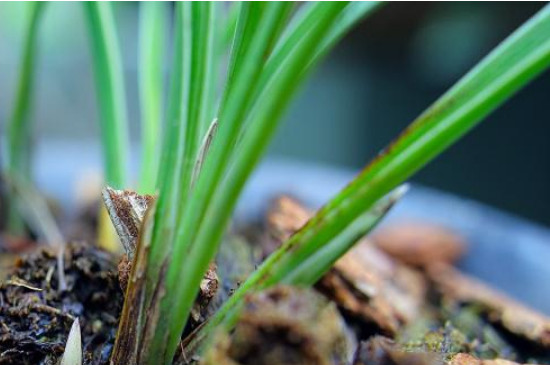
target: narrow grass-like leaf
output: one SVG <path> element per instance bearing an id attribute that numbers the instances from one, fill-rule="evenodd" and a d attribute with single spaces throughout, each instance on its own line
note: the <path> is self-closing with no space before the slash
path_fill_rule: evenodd
<path id="1" fill-rule="evenodd" d="M 33 91 L 35 66 L 37 55 L 37 43 L 39 22 L 44 9 L 45 3 L 36 2 L 28 3 L 28 22 L 26 25 L 26 32 L 24 36 L 22 54 L 15 98 L 13 104 L 14 105 L 7 128 L 8 130 L 8 140 L 7 138 L 8 150 L 7 170 L 9 174 L 18 176 L 30 180 L 31 176 L 31 163 L 30 159 L 31 149 L 31 130 L 29 120 L 30 108 Z M 9 230 L 13 233 L 20 233 L 22 230 L 22 222 L 17 212 L 15 197 L 11 197 L 10 208 L 8 212 L 8 224 Z"/>
<path id="2" fill-rule="evenodd" d="M 258 82 L 258 77 L 262 69 L 264 57 L 269 49 L 269 42 L 280 27 L 280 22 L 285 20 L 284 16 L 287 12 L 286 7 L 291 6 L 281 2 L 263 3 L 243 3 L 237 31 L 232 53 L 232 58 L 238 58 L 238 67 L 229 70 L 230 76 L 220 111 L 218 132 L 216 138 L 204 163 L 191 199 L 183 208 L 184 210 L 178 230 L 176 241 L 188 243 L 177 244 L 174 254 L 180 260 L 187 244 L 193 241 L 196 229 L 202 220 L 214 192 L 221 182 L 228 168 L 232 152 L 245 118 L 247 110 L 252 98 L 250 91 Z M 249 40 L 251 28 L 255 36 Z M 256 20 L 250 13 L 262 17 Z M 244 39 L 239 41 L 240 36 Z"/>
<path id="3" fill-rule="evenodd" d="M 279 23 L 285 19 L 281 16 L 289 5 L 284 3 L 270 2 L 272 3 L 244 5 L 262 10 L 260 20 L 247 18 L 250 22 L 258 24 L 257 32 L 247 47 L 246 55 L 240 63 L 239 71 L 234 74 L 235 84 L 228 97 L 228 106 L 221 115 L 218 132 L 193 190 L 189 204 L 184 205 L 184 213 L 174 245 L 174 251 L 171 256 L 172 261 L 168 276 L 177 274 L 185 256 L 185 248 L 193 242 L 193 233 L 195 229 L 186 229 L 185 226 L 195 226 L 201 220 L 211 195 L 228 165 L 227 153 L 232 149 L 237 137 L 246 109 L 240 108 L 249 104 L 250 98 L 249 88 L 257 82 L 257 77 L 262 68 L 264 57 L 268 49 L 269 40 L 273 38 L 273 33 L 279 29 Z M 172 327 L 170 331 L 157 329 L 149 360 L 159 362 L 158 353 L 168 356 L 159 360 L 163 363 L 170 361 L 169 355 L 174 353 L 187 318 L 191 304 L 196 294 L 197 287 L 187 287 L 188 293 L 181 296 L 173 295 L 163 298 L 163 323 L 158 324 L 162 327 Z M 176 293 L 180 291 L 181 285 L 176 281 L 168 282 L 169 291 Z M 195 272 L 191 280 L 196 279 L 200 272 Z M 190 207 L 199 207 L 195 212 Z M 175 320 L 167 320 L 173 316 Z M 168 343 L 165 336 L 169 336 Z"/>
<path id="4" fill-rule="evenodd" d="M 333 265 L 336 261 L 348 251 L 362 238 L 374 228 L 385 216 L 392 207 L 401 199 L 408 189 L 408 185 L 403 185 L 398 187 L 381 199 L 368 211 L 360 216 L 340 233 L 328 244 L 303 262 L 298 262 L 292 259 L 292 255 L 287 253 L 290 260 L 286 261 L 284 265 L 280 265 L 277 270 L 281 272 L 284 276 L 281 282 L 289 285 L 310 286 L 315 284 Z"/>
<path id="5" fill-rule="evenodd" d="M 287 65 L 277 74 L 273 76 L 272 83 L 265 90 L 264 97 L 248 117 L 255 120 L 243 141 L 243 151 L 232 167 L 224 184 L 215 191 L 214 202 L 209 208 L 206 216 L 201 225 L 196 239 L 186 252 L 185 261 L 177 261 L 182 252 L 178 252 L 179 246 L 175 249 L 171 268 L 178 268 L 169 272 L 168 283 L 169 288 L 176 288 L 178 309 L 175 324 L 186 320 L 187 314 L 196 295 L 199 282 L 209 263 L 213 257 L 237 199 L 246 179 L 254 168 L 267 144 L 273 130 L 297 87 L 299 78 L 303 70 L 303 64 L 308 61 L 312 51 L 316 49 L 332 24 L 346 4 L 342 3 L 330 3 L 324 5 L 324 10 L 320 14 L 317 22 L 303 38 L 298 51 L 294 52 Z M 223 126 L 223 121 L 221 121 L 220 131 Z M 212 148 L 216 146 L 215 140 Z M 173 327 L 172 332 L 176 332 Z"/>
<path id="6" fill-rule="evenodd" d="M 378 201 L 373 208 L 359 217 L 325 247 L 303 262 L 295 263 L 293 269 L 286 265 L 279 265 L 278 269 L 286 274 L 280 282 L 290 285 L 307 286 L 315 284 L 333 265 L 343 255 L 350 249 L 374 227 L 401 198 L 408 189 L 408 185 L 402 185 Z M 230 298 L 228 303 L 215 313 L 208 321 L 187 343 L 183 350 L 187 357 L 191 357 L 200 348 L 209 332 L 223 322 L 227 328 L 231 328 L 239 308 L 237 303 L 231 303 L 235 299 Z M 284 258 L 292 256 L 292 252 L 281 250 L 280 261 Z"/>
<path id="7" fill-rule="evenodd" d="M 149 277 L 152 282 L 156 281 L 159 267 L 171 245 L 171 238 L 174 234 L 178 214 L 179 200 L 179 180 L 184 157 L 184 144 L 190 86 L 191 60 L 191 19 L 190 4 L 185 2 L 179 2 L 175 4 L 174 15 L 173 58 L 171 68 L 171 81 L 161 157 L 161 165 L 159 169 L 159 176 L 157 182 L 157 189 L 160 193 L 157 203 L 158 208 L 156 212 L 152 246 L 150 254 Z"/>
<path id="8" fill-rule="evenodd" d="M 229 8 L 230 9 L 226 10 L 227 14 L 225 18 L 225 22 L 221 30 L 222 32 L 220 36 L 219 43 L 221 49 L 230 49 L 231 43 L 235 37 L 235 32 L 237 28 L 237 21 L 239 17 L 240 8 L 241 4 L 238 2 L 229 2 Z M 224 11 L 224 8 L 219 10 Z"/>
<path id="9" fill-rule="evenodd" d="M 351 2 L 342 13 L 332 27 L 329 33 L 316 51 L 310 63 L 315 63 L 321 58 L 355 25 L 363 18 L 368 16 L 384 4 L 382 1 L 360 1 L 356 2 Z M 273 57 L 280 57 L 286 54 L 281 51 L 281 47 L 299 41 L 300 36 L 307 31 L 316 18 L 316 13 L 322 5 L 315 2 L 311 2 L 303 4 L 293 17 L 289 25 L 280 39 L 273 53 Z M 282 62 L 278 61 L 276 64 Z"/>
<path id="10" fill-rule="evenodd" d="M 550 40 L 547 36 L 550 31 L 550 6 L 547 6 L 509 37 L 466 75 L 453 87 L 407 128 L 403 134 L 387 148 L 350 184 L 326 205 L 298 232 L 290 238 L 276 254 L 270 256 L 239 288 L 225 305 L 222 311 L 230 312 L 246 292 L 264 287 L 281 281 L 289 273 L 277 269 L 284 251 L 291 250 L 292 255 L 287 262 L 302 262 L 311 257 L 330 242 L 359 216 L 372 207 L 375 202 L 410 176 L 478 123 L 498 106 L 550 65 Z"/>
<path id="11" fill-rule="evenodd" d="M 240 11 L 240 2 L 216 2 L 213 4 L 215 13 L 214 30 L 214 45 L 210 73 L 213 87 L 210 88 L 210 93 L 207 104 L 207 121 L 210 121 L 218 117 L 218 111 L 221 103 L 220 96 L 221 96 L 220 89 L 222 85 L 225 85 L 226 75 L 223 71 L 223 67 L 225 64 L 231 48 L 231 43 L 234 38 Z M 210 125 L 203 125 L 201 129 L 201 135 L 205 136 Z"/>
<path id="12" fill-rule="evenodd" d="M 81 365 L 83 356 L 82 351 L 81 335 L 81 331 L 78 318 L 73 322 L 70 330 L 64 352 L 61 361 L 60 365 Z"/>
<path id="13" fill-rule="evenodd" d="M 154 193 L 159 162 L 160 140 L 160 135 L 163 115 L 162 111 L 163 105 L 163 64 L 165 56 L 166 26 L 168 19 L 168 5 L 163 2 L 147 2 L 140 3 L 139 58 L 139 67 L 138 71 L 142 134 L 141 169 L 139 184 L 140 193 L 150 194 Z"/>
<path id="14" fill-rule="evenodd" d="M 107 184 L 118 189 L 125 188 L 128 182 L 126 171 L 128 165 L 128 126 L 122 62 L 112 10 L 112 4 L 108 2 L 89 2 L 84 4 L 85 14 L 88 21 L 89 35 L 91 43 L 91 52 L 94 69 L 97 99 L 99 107 L 102 143 L 104 150 L 105 180 Z"/>
<path id="15" fill-rule="evenodd" d="M 13 105 L 14 105 L 8 127 L 8 138 L 9 153 L 8 170 L 22 177 L 30 179 L 30 132 L 29 117 L 33 86 L 34 82 L 35 64 L 37 56 L 37 48 L 38 26 L 46 3 L 32 2 L 28 4 L 29 9 L 28 22 L 26 25 L 26 33 L 24 37 L 22 55 L 17 85 L 17 89 Z"/>
<path id="16" fill-rule="evenodd" d="M 151 254 L 152 270 L 164 261 L 166 253 L 170 250 L 176 222 L 181 214 L 181 207 L 186 205 L 192 184 L 202 136 L 202 125 L 208 125 L 212 98 L 212 90 L 215 86 L 212 76 L 212 67 L 214 46 L 215 13 L 214 4 L 210 2 L 187 3 L 182 1 L 176 5 L 176 32 L 174 47 L 173 79 L 168 116 L 168 126 L 165 138 L 164 155 L 161 179 L 159 205 Z"/>
<path id="17" fill-rule="evenodd" d="M 235 26 L 235 33 L 232 39 L 231 51 L 227 73 L 227 77 L 222 101 L 220 107 L 219 115 L 222 115 L 228 103 L 228 98 L 231 94 L 235 80 L 243 63 L 243 60 L 251 43 L 251 39 L 256 35 L 256 31 L 259 22 L 265 9 L 265 4 L 261 3 L 255 4 L 240 2 L 238 16 Z"/>
<path id="18" fill-rule="evenodd" d="M 202 138 L 202 126 L 210 124 L 208 106 L 211 94 L 210 90 L 214 86 L 211 77 L 214 40 L 214 28 L 215 24 L 213 2 L 193 2 L 191 6 L 191 61 L 190 84 L 187 121 L 184 144 L 184 156 L 179 183 L 180 198 L 179 204 L 183 206 L 186 202 L 190 191 L 192 176 Z"/>

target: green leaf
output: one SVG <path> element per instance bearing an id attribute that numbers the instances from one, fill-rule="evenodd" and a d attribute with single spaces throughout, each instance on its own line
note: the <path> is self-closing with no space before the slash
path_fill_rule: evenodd
<path id="1" fill-rule="evenodd" d="M 331 242 L 306 260 L 300 261 L 293 260 L 292 251 L 287 251 L 284 247 L 280 248 L 270 256 L 270 272 L 283 272 L 281 282 L 288 285 L 309 286 L 315 284 L 333 265 L 339 259 L 384 218 L 387 213 L 393 206 L 408 190 L 408 185 L 402 185 L 378 201 L 373 208 L 359 217 L 344 230 L 337 235 Z M 232 327 L 240 306 L 242 297 L 232 296 L 208 321 L 206 325 L 197 333 L 187 348 L 191 349 L 199 347 L 199 342 L 203 342 L 210 331 L 222 323 L 228 328 Z"/>
<path id="2" fill-rule="evenodd" d="M 202 138 L 201 131 L 210 124 L 209 113 L 211 90 L 214 86 L 211 76 L 211 65 L 213 56 L 215 16 L 213 2 L 193 2 L 191 6 L 191 60 L 190 87 L 188 107 L 188 115 L 184 142 L 184 156 L 179 183 L 180 198 L 179 203 L 181 207 L 185 205 L 189 195 L 193 173 Z"/>
<path id="3" fill-rule="evenodd" d="M 30 158 L 30 131 L 29 118 L 31 101 L 33 92 L 34 80 L 35 64 L 37 56 L 37 43 L 39 24 L 45 3 L 37 2 L 32 2 L 28 4 L 28 21 L 26 31 L 23 42 L 23 50 L 17 84 L 17 89 L 14 101 L 14 105 L 8 126 L 8 145 L 9 151 L 8 170 L 18 175 L 23 178 L 29 179 L 31 171 Z"/>
<path id="4" fill-rule="evenodd" d="M 242 141 L 242 151 L 224 180 L 222 186 L 218 186 L 214 194 L 214 200 L 200 226 L 195 240 L 188 246 L 176 246 L 172 256 L 172 261 L 168 275 L 168 289 L 176 291 L 175 300 L 177 310 L 171 333 L 177 333 L 176 326 L 185 321 L 197 292 L 201 278 L 214 255 L 244 183 L 260 158 L 275 127 L 298 85 L 299 76 L 303 74 L 303 66 L 320 43 L 332 23 L 346 4 L 337 2 L 324 5 L 317 22 L 298 45 L 299 49 L 293 55 L 279 73 L 273 75 L 271 82 L 262 95 L 262 99 L 257 102 L 248 117 L 253 120 Z M 184 230 L 190 237 L 192 230 Z M 216 138 L 211 149 L 216 148 Z M 223 126 L 223 121 L 221 121 L 219 134 Z M 269 23 L 261 21 L 262 26 Z"/>
<path id="5" fill-rule="evenodd" d="M 290 273 L 284 269 L 276 269 L 283 251 L 292 251 L 292 255 L 287 257 L 285 266 L 290 269 L 293 263 L 304 262 L 325 247 L 360 216 L 370 209 L 376 201 L 400 184 L 478 123 L 498 106 L 550 65 L 550 6 L 546 6 L 535 16 L 510 36 L 410 125 L 400 136 L 383 151 L 343 190 L 327 204 L 298 232 L 289 239 L 276 254 L 269 257 L 236 291 L 221 311 L 229 313 L 247 291 L 261 288 L 280 282 Z"/>
<path id="6" fill-rule="evenodd" d="M 163 115 L 162 110 L 163 106 L 163 63 L 166 54 L 165 50 L 166 32 L 165 26 L 168 21 L 168 7 L 166 3 L 160 2 L 144 2 L 140 4 L 139 28 L 139 55 L 138 60 L 139 92 L 141 112 L 142 141 L 141 162 L 141 173 L 139 183 L 140 192 L 144 194 L 151 194 L 155 192 L 156 180 L 159 162 L 160 142 L 160 135 Z"/>
<path id="7" fill-rule="evenodd" d="M 126 171 L 128 165 L 128 127 L 122 63 L 113 14 L 110 2 L 86 2 L 84 6 L 89 32 L 96 87 L 96 92 L 99 108 L 102 143 L 104 150 L 104 159 L 106 184 L 118 189 L 127 188 L 128 181 Z"/>
<path id="8" fill-rule="evenodd" d="M 351 2 L 341 14 L 331 28 L 330 32 L 319 46 L 309 64 L 303 66 L 310 67 L 323 57 L 354 26 L 362 19 L 372 14 L 376 10 L 385 3 L 378 1 L 358 1 L 356 2 Z M 303 34 L 309 29 L 312 23 L 316 21 L 317 13 L 323 5 L 321 3 L 311 2 L 303 4 L 293 17 L 290 24 L 285 31 L 273 53 L 272 58 L 281 58 L 287 54 L 282 49 L 283 46 L 289 47 L 293 43 L 298 42 Z M 282 63 L 279 59 L 275 64 Z"/>
<path id="9" fill-rule="evenodd" d="M 398 187 L 382 198 L 368 211 L 357 218 L 325 246 L 315 252 L 312 256 L 305 260 L 301 261 L 296 260 L 292 254 L 287 252 L 280 256 L 282 259 L 274 270 L 277 277 L 277 271 L 281 273 L 282 278 L 281 283 L 290 285 L 309 286 L 313 285 L 332 267 L 334 263 L 348 251 L 362 238 L 368 233 L 385 217 L 388 212 L 402 197 L 408 191 L 408 185 L 403 185 Z"/>
<path id="10" fill-rule="evenodd" d="M 239 129 L 246 114 L 246 106 L 250 101 L 249 88 L 257 82 L 257 76 L 262 69 L 263 59 L 269 48 L 269 41 L 280 27 L 280 22 L 284 20 L 283 15 L 288 4 L 272 2 L 263 4 L 245 4 L 244 8 L 252 7 L 254 14 L 261 14 L 261 20 L 248 18 L 248 12 L 243 10 L 241 14 L 245 22 L 252 24 L 245 29 L 251 29 L 252 25 L 256 24 L 254 36 L 246 46 L 246 52 L 239 62 L 238 69 L 234 74 L 235 80 L 235 87 L 228 92 L 228 107 L 221 113 L 218 132 L 213 142 L 195 186 L 192 192 L 189 204 L 180 204 L 184 210 L 184 214 L 173 244 L 174 250 L 170 257 L 172 261 L 169 271 L 168 276 L 174 271 L 176 275 L 185 256 L 185 248 L 193 242 L 193 236 L 194 229 L 187 230 L 181 227 L 186 225 L 195 226 L 200 222 L 211 195 L 206 192 L 215 189 L 229 163 L 228 154 L 232 149 L 237 138 Z M 162 326 L 172 326 L 172 331 L 159 330 L 155 340 L 151 354 L 163 353 L 167 354 L 175 350 L 189 312 L 189 306 L 192 302 L 199 287 L 186 287 L 187 293 L 177 297 L 177 292 L 181 292 L 182 285 L 176 281 L 166 283 L 169 290 L 175 294 L 163 300 L 163 318 L 170 318 L 174 314 L 175 320 L 167 320 Z M 190 280 L 194 280 L 202 273 L 196 272 Z M 161 254 L 153 262 L 163 261 Z M 245 36 L 243 32 L 237 32 L 237 36 Z M 168 342 L 163 336 L 170 335 Z M 158 350 L 168 347 L 170 351 Z M 199 210 L 191 210 L 194 205 Z M 163 233 L 166 229 L 158 228 Z M 151 355 L 157 360 L 157 355 Z M 153 249 L 157 246 L 155 241 Z M 162 240 L 167 237 L 163 235 Z M 173 313 L 175 307 L 177 312 Z"/>
<path id="11" fill-rule="evenodd" d="M 178 181 L 183 157 L 183 141 L 187 122 L 188 96 L 190 87 L 191 31 L 189 4 L 182 2 L 175 3 L 174 17 L 173 58 L 171 69 L 171 81 L 161 157 L 161 164 L 157 181 L 157 188 L 160 192 L 159 196 L 157 214 L 155 218 L 155 230 L 158 231 L 161 227 L 168 232 L 172 230 L 177 216 L 177 207 L 175 203 L 178 198 Z"/>
<path id="12" fill-rule="evenodd" d="M 243 3 L 232 54 L 232 59 L 238 59 L 238 65 L 230 66 L 228 85 L 225 90 L 226 96 L 220 110 L 218 131 L 209 153 L 206 157 L 190 200 L 187 204 L 182 205 L 183 211 L 177 235 L 174 255 L 180 260 L 187 245 L 194 240 L 194 234 L 203 218 L 214 192 L 220 184 L 229 166 L 231 156 L 245 118 L 252 96 L 249 90 L 257 84 L 259 75 L 262 70 L 263 58 L 269 48 L 268 44 L 279 27 L 279 23 L 284 20 L 282 16 L 289 5 L 273 2 L 264 4 L 256 3 Z M 248 40 L 249 34 L 254 34 L 255 38 Z M 260 20 L 253 18 L 257 16 L 261 16 Z"/>
<path id="13" fill-rule="evenodd" d="M 37 43 L 39 24 L 45 3 L 31 1 L 28 5 L 28 16 L 23 43 L 23 49 L 17 83 L 16 94 L 14 100 L 14 106 L 7 127 L 8 136 L 7 141 L 8 152 L 7 169 L 7 174 L 31 181 L 31 138 L 30 109 L 33 93 L 35 66 L 37 55 Z M 16 209 L 18 199 L 14 196 L 10 196 L 7 224 L 12 234 L 21 234 L 23 230 L 23 223 Z"/>

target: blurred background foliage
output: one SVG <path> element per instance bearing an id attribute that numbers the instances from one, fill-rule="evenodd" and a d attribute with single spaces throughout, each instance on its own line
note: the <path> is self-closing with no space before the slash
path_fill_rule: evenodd
<path id="1" fill-rule="evenodd" d="M 415 117 L 504 38 L 544 5 L 528 2 L 444 2 L 438 3 L 389 3 L 348 35 L 311 78 L 294 103 L 270 151 L 270 156 L 359 169 Z M 414 177 L 414 181 L 481 201 L 549 225 L 550 177 L 549 110 L 550 74 L 546 72 L 495 113 L 484 123 Z M 37 162 L 55 159 L 55 154 L 64 154 L 68 145 L 78 143 L 78 154 L 95 153 L 99 156 L 99 134 L 90 55 L 82 8 L 78 3 L 49 3 L 40 26 L 36 89 L 33 104 L 34 133 Z M 3 135 L 13 100 L 27 7 L 20 3 L 0 3 L 0 121 Z M 137 76 L 137 35 L 138 5 L 134 3 L 117 3 L 115 7 L 118 31 L 123 54 L 132 140 L 137 144 L 139 132 L 139 119 Z M 77 155 L 71 157 L 78 166 Z M 166 67 L 171 57 L 167 53 Z"/>

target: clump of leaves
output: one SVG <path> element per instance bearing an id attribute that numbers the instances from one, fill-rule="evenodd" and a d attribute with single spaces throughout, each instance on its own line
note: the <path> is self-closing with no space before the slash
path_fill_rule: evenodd
<path id="1" fill-rule="evenodd" d="M 146 193 L 158 192 L 158 199 L 144 219 L 114 354 L 124 363 L 170 364 L 193 306 L 202 279 L 218 248 L 242 189 L 264 152 L 294 94 L 308 75 L 340 38 L 361 18 L 373 12 L 378 3 L 312 2 L 300 6 L 287 2 L 231 3 L 229 10 L 223 4 L 204 2 L 179 2 L 174 7 L 173 53 L 167 107 L 160 142 L 161 92 L 158 60 L 142 58 L 140 64 L 142 119 L 147 140 L 144 144 L 144 172 L 140 187 Z M 247 279 L 203 328 L 197 338 L 207 336 L 217 325 L 231 327 L 245 295 L 276 284 L 311 285 L 360 237 L 369 231 L 402 193 L 398 186 L 472 128 L 518 90 L 547 68 L 550 62 L 550 7 L 546 6 L 497 47 L 422 114 L 347 186 L 313 216 L 304 227 L 285 242 Z M 121 70 L 110 3 L 85 4 L 90 26 L 98 90 L 107 182 L 116 188 L 127 187 L 125 152 L 126 124 Z M 155 44 L 151 39 L 166 16 L 166 12 L 154 11 L 145 4 L 140 45 L 153 56 Z M 161 145 L 159 157 L 153 146 Z M 229 60 L 227 67 L 223 67 L 226 54 Z"/>

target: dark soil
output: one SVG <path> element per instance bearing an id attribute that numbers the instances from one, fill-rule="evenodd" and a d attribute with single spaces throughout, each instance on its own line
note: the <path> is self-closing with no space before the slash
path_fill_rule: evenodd
<path id="1" fill-rule="evenodd" d="M 61 292 L 58 288 L 58 273 L 54 251 L 42 249 L 19 259 L 11 276 L 0 287 L 0 364 L 34 365 L 39 364 L 57 364 L 62 355 L 70 328 L 75 318 L 79 318 L 82 331 L 84 365 L 100 365 L 107 364 L 114 342 L 118 321 L 118 316 L 122 307 L 123 295 L 117 279 L 115 258 L 110 254 L 88 245 L 80 244 L 72 244 L 67 247 L 64 257 L 67 290 Z"/>

